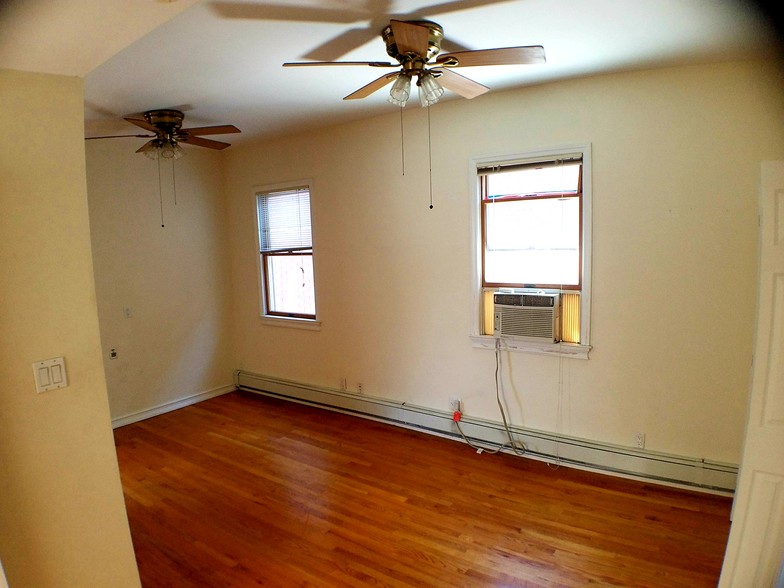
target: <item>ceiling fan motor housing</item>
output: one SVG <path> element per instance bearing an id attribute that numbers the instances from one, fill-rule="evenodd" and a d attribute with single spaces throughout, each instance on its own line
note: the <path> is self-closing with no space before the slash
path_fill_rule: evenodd
<path id="1" fill-rule="evenodd" d="M 181 111 L 170 109 L 163 109 L 161 110 L 154 110 L 148 111 L 143 114 L 144 119 L 151 125 L 160 130 L 163 135 L 171 137 L 180 129 L 185 115 Z"/>
<path id="2" fill-rule="evenodd" d="M 401 54 L 398 49 L 396 41 L 394 37 L 391 24 L 387 26 L 382 30 L 381 35 L 385 43 L 388 55 L 396 60 L 406 68 L 415 69 L 421 69 L 441 51 L 441 43 L 444 36 L 443 28 L 436 23 L 424 20 L 418 21 L 408 21 L 408 23 L 424 27 L 428 29 L 428 47 L 426 55 Z"/>

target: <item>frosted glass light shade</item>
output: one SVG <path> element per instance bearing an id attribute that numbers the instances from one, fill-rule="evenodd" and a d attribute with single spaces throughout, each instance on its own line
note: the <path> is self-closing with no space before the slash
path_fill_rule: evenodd
<path id="1" fill-rule="evenodd" d="M 428 72 L 421 75 L 418 82 L 420 103 L 423 108 L 437 103 L 440 98 L 443 94 L 444 90 L 431 73 Z"/>
<path id="2" fill-rule="evenodd" d="M 390 91 L 390 94 L 387 101 L 399 107 L 404 107 L 410 95 L 411 76 L 407 74 L 401 73 L 395 81 Z"/>

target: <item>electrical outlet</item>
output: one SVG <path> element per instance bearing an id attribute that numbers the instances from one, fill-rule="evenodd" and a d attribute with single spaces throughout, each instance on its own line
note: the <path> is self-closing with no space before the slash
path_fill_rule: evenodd
<path id="1" fill-rule="evenodd" d="M 359 382 L 357 384 L 357 393 L 362 394 L 363 394 L 363 383 Z"/>
<path id="2" fill-rule="evenodd" d="M 637 432 L 635 435 L 635 444 L 637 448 L 644 449 L 645 447 L 645 433 L 643 432 Z"/>
<path id="3" fill-rule="evenodd" d="M 454 396 L 453 396 L 449 398 L 449 404 L 451 413 L 452 412 L 460 412 L 461 410 L 461 402 L 459 398 Z"/>

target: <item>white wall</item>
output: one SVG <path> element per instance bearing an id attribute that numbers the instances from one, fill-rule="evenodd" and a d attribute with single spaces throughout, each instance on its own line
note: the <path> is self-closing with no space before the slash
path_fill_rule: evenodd
<path id="1" fill-rule="evenodd" d="M 0 124 L 4 131 L 0 146 L 0 269 L 0 553 L 9 584 L 15 588 L 46 588 L 58 586 L 109 586 L 121 588 L 140 586 L 124 505 L 112 435 L 101 356 L 90 247 L 83 142 L 83 97 L 81 80 L 69 77 L 4 71 L 0 71 Z M 64 356 L 69 385 L 61 389 L 36 394 L 32 362 Z"/>
<path id="2" fill-rule="evenodd" d="M 739 461 L 747 396 L 755 302 L 757 229 L 756 210 L 759 160 L 784 158 L 784 121 L 778 72 L 759 64 L 736 63 L 616 74 L 491 94 L 475 99 L 444 102 L 431 109 L 435 209 L 429 210 L 426 112 L 411 105 L 405 111 L 406 175 L 401 177 L 398 111 L 378 118 L 227 151 L 225 174 L 229 204 L 236 368 L 336 388 L 344 375 L 352 388 L 360 381 L 368 394 L 446 410 L 449 395 L 461 396 L 468 415 L 496 419 L 493 352 L 471 347 L 470 158 L 590 142 L 593 149 L 593 350 L 588 361 L 514 353 L 505 357 L 508 400 L 515 424 L 606 442 L 632 446 L 636 430 L 646 432 L 648 449 L 735 463 Z M 323 328 L 317 332 L 267 326 L 259 320 L 253 186 L 307 178 L 312 178 L 317 300 Z"/>
<path id="3" fill-rule="evenodd" d="M 225 243 L 228 232 L 222 193 L 220 154 L 206 149 L 184 146 L 187 155 L 175 162 L 173 178 L 171 164 L 162 163 L 160 189 L 157 163 L 135 152 L 144 140 L 124 138 L 86 142 L 89 207 L 101 337 L 112 418 L 133 420 L 153 410 L 195 395 L 209 395 L 231 388 L 232 369 L 228 306 L 229 278 Z M 108 360 L 111 348 L 117 351 L 116 359 Z M 165 227 L 161 227 L 161 197 Z"/>

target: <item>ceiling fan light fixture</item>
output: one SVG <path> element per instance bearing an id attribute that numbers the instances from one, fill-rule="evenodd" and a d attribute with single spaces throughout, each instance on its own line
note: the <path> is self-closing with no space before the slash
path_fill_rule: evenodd
<path id="1" fill-rule="evenodd" d="M 138 152 L 142 153 L 146 157 L 152 160 L 157 160 L 159 155 L 160 146 L 159 144 L 159 140 L 156 139 L 149 142 L 142 147 Z"/>
<path id="2" fill-rule="evenodd" d="M 160 158 L 167 160 L 176 160 L 185 155 L 185 152 L 176 140 L 160 139 L 154 139 L 140 149 L 139 152 L 154 161 Z"/>
<path id="3" fill-rule="evenodd" d="M 388 102 L 400 107 L 404 107 L 408 100 L 410 95 L 411 76 L 406 73 L 401 73 L 395 81 L 390 91 Z"/>
<path id="4" fill-rule="evenodd" d="M 159 152 L 161 157 L 168 160 L 172 159 L 176 160 L 180 158 L 185 154 L 183 149 L 179 145 L 176 141 L 172 140 L 167 141 L 163 141 Z"/>
<path id="5" fill-rule="evenodd" d="M 427 107 L 437 103 L 440 98 L 444 93 L 444 89 L 430 72 L 425 72 L 419 76 L 417 84 L 419 88 L 419 93 L 420 103 L 422 107 Z"/>

